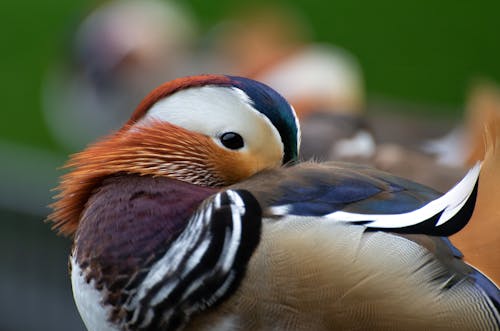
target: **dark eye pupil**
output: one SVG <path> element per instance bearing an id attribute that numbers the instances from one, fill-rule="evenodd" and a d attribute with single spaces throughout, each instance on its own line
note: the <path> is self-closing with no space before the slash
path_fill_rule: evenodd
<path id="1" fill-rule="evenodd" d="M 238 134 L 233 132 L 225 132 L 220 138 L 221 143 L 226 147 L 230 149 L 234 149 L 235 150 L 243 147 L 244 146 L 244 142 L 242 137 Z"/>

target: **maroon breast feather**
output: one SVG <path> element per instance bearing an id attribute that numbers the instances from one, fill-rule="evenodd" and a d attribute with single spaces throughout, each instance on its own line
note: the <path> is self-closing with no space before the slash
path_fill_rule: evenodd
<path id="1" fill-rule="evenodd" d="M 167 178 L 124 174 L 110 177 L 104 180 L 102 185 L 97 189 L 89 200 L 82 215 L 76 237 L 73 253 L 88 282 L 95 281 L 95 286 L 103 295 L 103 303 L 113 306 L 111 320 L 120 320 L 125 312 L 120 307 L 134 290 L 136 286 L 145 276 L 149 266 L 164 254 L 170 244 L 186 226 L 188 218 L 204 199 L 216 192 L 217 189 L 199 186 Z"/>

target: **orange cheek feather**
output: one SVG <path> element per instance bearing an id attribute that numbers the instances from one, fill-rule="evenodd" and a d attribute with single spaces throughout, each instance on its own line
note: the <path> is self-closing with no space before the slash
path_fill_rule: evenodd
<path id="1" fill-rule="evenodd" d="M 105 177 L 118 173 L 136 173 L 141 175 L 164 176 L 200 185 L 219 187 L 226 186 L 245 178 L 256 172 L 256 162 L 250 160 L 250 156 L 226 150 L 219 146 L 209 137 L 189 131 L 174 125 L 162 122 L 156 122 L 138 128 L 128 125 L 103 140 L 92 145 L 83 151 L 72 156 L 65 168 L 74 169 L 63 176 L 57 190 L 59 194 L 54 198 L 58 201 L 51 205 L 54 211 L 48 218 L 53 223 L 53 227 L 65 235 L 73 235 L 77 229 L 80 216 L 89 198 Z"/>
<path id="2" fill-rule="evenodd" d="M 257 155 L 246 152 L 240 152 L 225 150 L 219 147 L 212 141 L 210 142 L 216 147 L 216 151 L 212 154 L 210 154 L 210 164 L 213 164 L 212 168 L 213 168 L 219 178 L 224 178 L 225 185 L 230 185 L 245 179 L 266 168 L 273 166 L 279 166 L 279 163 L 275 164 L 271 164 L 267 161 L 259 159 Z"/>

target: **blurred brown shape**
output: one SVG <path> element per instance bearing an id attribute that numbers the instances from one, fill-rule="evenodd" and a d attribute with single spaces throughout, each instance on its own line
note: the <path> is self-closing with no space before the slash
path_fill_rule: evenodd
<path id="1" fill-rule="evenodd" d="M 491 82 L 483 82 L 473 87 L 468 98 L 466 118 L 466 126 L 467 134 L 466 138 L 468 142 L 468 154 L 463 162 L 469 166 L 474 164 L 479 160 L 484 159 L 486 145 L 485 142 L 485 132 L 490 126 L 495 127 L 494 123 L 500 119 L 500 88 L 495 84 Z"/>
<path id="2" fill-rule="evenodd" d="M 471 103 L 478 116 L 470 122 L 473 128 L 470 132 L 474 138 L 471 153 L 466 161 L 472 163 L 484 157 L 479 184 L 478 196 L 474 213 L 465 229 L 451 237 L 452 242 L 463 252 L 466 261 L 479 269 L 497 283 L 500 283 L 500 110 L 500 94 L 497 88 L 490 86 L 475 90 Z M 481 131 L 483 139 L 478 138 Z M 483 125 L 480 132 L 481 124 Z"/>
<path id="3" fill-rule="evenodd" d="M 248 77 L 255 77 L 264 71 L 283 60 L 289 55 L 303 46 L 307 37 L 307 25 L 299 13 L 289 6 L 265 5 L 260 4 L 246 6 L 229 18 L 229 22 L 222 26 L 216 41 L 219 54 L 227 59 L 226 65 L 229 72 Z"/>
<path id="4" fill-rule="evenodd" d="M 361 113 L 364 101 L 364 91 L 362 73 L 356 59 L 345 50 L 330 44 L 311 42 L 311 28 L 307 20 L 300 11 L 290 5 L 259 4 L 246 6 L 225 25 L 219 35 L 216 42 L 219 55 L 225 58 L 226 71 L 264 82 L 278 91 L 293 105 L 300 119 L 304 119 L 308 114 L 320 111 L 346 114 Z"/>

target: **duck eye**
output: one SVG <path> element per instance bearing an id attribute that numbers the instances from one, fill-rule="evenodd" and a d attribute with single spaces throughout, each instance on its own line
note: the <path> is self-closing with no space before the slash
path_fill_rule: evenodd
<path id="1" fill-rule="evenodd" d="M 222 134 L 220 138 L 221 143 L 226 147 L 230 149 L 236 150 L 241 148 L 244 146 L 244 142 L 242 137 L 238 134 L 234 132 L 227 132 L 223 134 Z"/>

